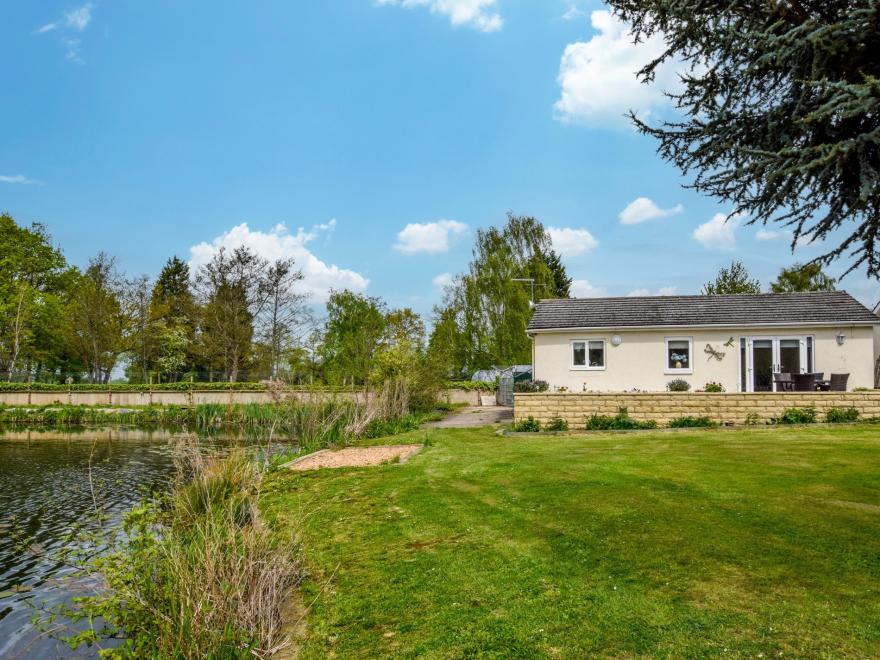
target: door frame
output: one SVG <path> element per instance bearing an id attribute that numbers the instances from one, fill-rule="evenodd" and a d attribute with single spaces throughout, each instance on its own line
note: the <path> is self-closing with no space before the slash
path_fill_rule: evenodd
<path id="1" fill-rule="evenodd" d="M 740 337 L 746 341 L 745 357 L 746 361 L 746 392 L 754 392 L 754 341 L 770 341 L 772 354 L 771 361 L 771 366 L 773 374 L 779 372 L 781 366 L 780 351 L 780 341 L 785 340 L 797 340 L 799 344 L 800 372 L 805 374 L 809 367 L 808 362 L 807 339 L 813 335 L 751 335 Z M 773 382 L 770 391 L 777 391 L 775 382 Z M 813 359 L 815 362 L 815 341 L 813 341 Z"/>

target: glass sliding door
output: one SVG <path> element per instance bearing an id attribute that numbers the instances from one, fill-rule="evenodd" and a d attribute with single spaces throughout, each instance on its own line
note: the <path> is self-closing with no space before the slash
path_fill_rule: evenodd
<path id="1" fill-rule="evenodd" d="M 770 391 L 775 390 L 774 374 L 778 373 L 799 374 L 812 371 L 814 357 L 812 337 L 802 336 L 780 336 L 775 337 L 741 337 L 741 379 L 744 385 L 743 391 L 753 392 Z"/>
<path id="2" fill-rule="evenodd" d="M 772 391 L 773 387 L 774 357 L 774 343 L 772 339 L 756 339 L 752 341 L 752 359 L 753 391 L 759 392 L 764 391 Z"/>
<path id="3" fill-rule="evenodd" d="M 778 338 L 779 347 L 778 354 L 778 371 L 791 374 L 798 374 L 806 372 L 805 363 L 802 359 L 802 346 L 803 340 L 798 338 Z"/>

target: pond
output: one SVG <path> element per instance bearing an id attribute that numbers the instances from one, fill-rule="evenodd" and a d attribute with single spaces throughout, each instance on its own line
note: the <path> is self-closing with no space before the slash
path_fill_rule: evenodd
<path id="1" fill-rule="evenodd" d="M 62 643 L 34 627 L 30 621 L 41 609 L 67 602 L 71 597 L 87 593 L 94 587 L 68 579 L 74 570 L 59 559 L 58 554 L 70 542 L 69 535 L 79 529 L 95 529 L 100 525 L 95 516 L 95 506 L 108 517 L 103 524 L 104 530 L 118 524 L 124 511 L 141 501 L 146 494 L 167 488 L 174 473 L 173 454 L 176 434 L 169 431 L 148 431 L 117 429 L 93 430 L 78 432 L 40 431 L 29 430 L 0 432 L 0 658 L 88 657 L 96 655 L 97 649 L 82 649 L 75 653 Z M 257 440 L 226 437 L 200 437 L 200 446 L 209 452 L 224 452 L 234 445 L 257 446 Z M 285 446 L 276 444 L 271 449 L 276 452 Z"/>

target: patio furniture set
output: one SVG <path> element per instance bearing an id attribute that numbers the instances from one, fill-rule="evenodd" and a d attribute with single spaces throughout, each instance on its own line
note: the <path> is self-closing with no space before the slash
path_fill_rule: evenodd
<path id="1" fill-rule="evenodd" d="M 847 391 L 847 384 L 850 374 L 831 374 L 830 380 L 824 380 L 824 373 L 812 373 L 794 374 L 782 372 L 773 374 L 773 378 L 777 391 L 788 392 L 799 392 L 822 391 L 843 392 Z"/>

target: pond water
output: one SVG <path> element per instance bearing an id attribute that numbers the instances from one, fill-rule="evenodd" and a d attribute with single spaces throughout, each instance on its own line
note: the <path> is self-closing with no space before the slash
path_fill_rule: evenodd
<path id="1" fill-rule="evenodd" d="M 74 571 L 59 560 L 58 554 L 69 541 L 68 536 L 79 528 L 94 529 L 100 526 L 94 515 L 95 503 L 108 518 L 103 524 L 104 529 L 118 524 L 124 511 L 141 501 L 146 494 L 166 488 L 174 473 L 173 452 L 175 434 L 167 431 L 143 431 L 119 429 L 103 429 L 74 433 L 51 431 L 0 431 L 0 658 L 90 657 L 97 654 L 97 649 L 82 649 L 75 653 L 62 643 L 36 629 L 30 621 L 43 608 L 66 602 L 73 596 L 88 593 L 93 587 L 68 579 Z M 224 452 L 234 445 L 254 446 L 257 441 L 222 437 L 200 438 L 200 444 L 207 452 Z M 284 445 L 274 445 L 272 450 L 280 450 Z"/>

